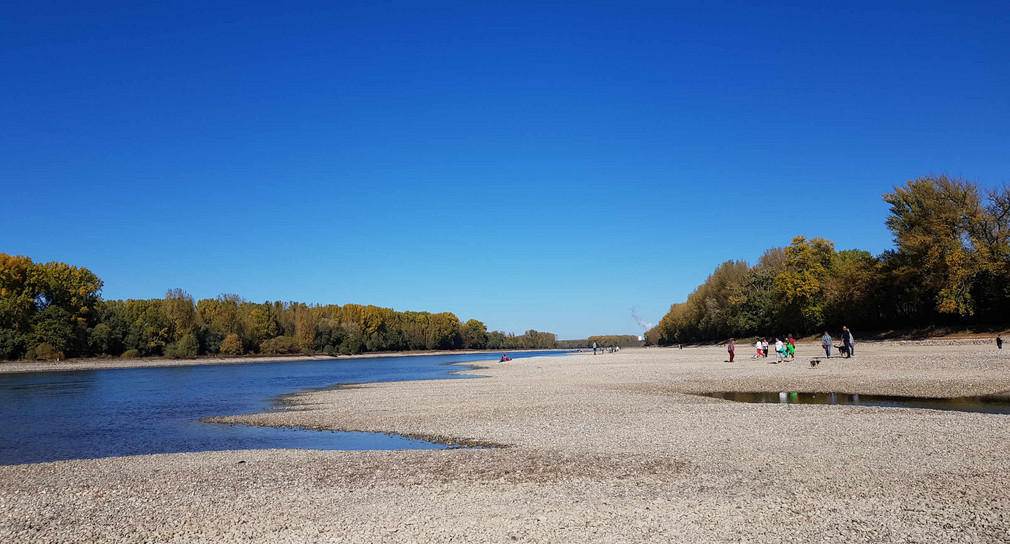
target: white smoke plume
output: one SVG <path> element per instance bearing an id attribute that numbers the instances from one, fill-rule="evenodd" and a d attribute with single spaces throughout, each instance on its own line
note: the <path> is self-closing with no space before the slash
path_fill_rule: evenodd
<path id="1" fill-rule="evenodd" d="M 635 307 L 630 308 L 632 317 L 637 323 L 640 326 L 645 330 L 649 330 L 654 327 L 654 323 L 645 322 L 637 313 Z"/>

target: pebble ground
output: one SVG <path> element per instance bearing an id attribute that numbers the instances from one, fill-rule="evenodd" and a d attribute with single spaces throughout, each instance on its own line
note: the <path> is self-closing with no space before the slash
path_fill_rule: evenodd
<path id="1" fill-rule="evenodd" d="M 797 360 L 776 365 L 750 358 L 746 348 L 729 364 L 723 347 L 625 350 L 616 354 L 520 359 L 469 372 L 488 378 L 373 384 L 291 395 L 288 411 L 218 418 L 219 422 L 387 432 L 491 448 L 378 452 L 268 450 L 139 456 L 0 467 L 0 542 L 949 542 L 1010 542 L 1010 415 L 895 408 L 734 403 L 691 394 L 715 391 L 802 391 L 947 397 L 1010 392 L 1010 352 L 984 343 L 859 343 L 854 359 L 823 359 L 815 369 L 808 364 L 820 346 L 801 344 Z"/>

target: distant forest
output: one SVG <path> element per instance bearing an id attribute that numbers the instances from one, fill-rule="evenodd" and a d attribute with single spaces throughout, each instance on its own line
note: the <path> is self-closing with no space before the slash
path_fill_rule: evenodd
<path id="1" fill-rule="evenodd" d="M 857 331 L 883 331 L 936 327 L 992 329 L 1007 324 L 1010 307 L 1010 187 L 982 191 L 976 184 L 964 180 L 932 175 L 910 181 L 882 197 L 891 207 L 885 225 L 893 233 L 895 248 L 877 256 L 858 249 L 836 251 L 832 240 L 797 236 L 788 247 L 768 249 L 755 266 L 733 260 L 722 263 L 683 303 L 673 304 L 657 326 L 645 333 L 648 342 L 659 345 L 785 334 L 816 334 L 825 330 L 838 331 L 843 324 Z"/>
<path id="2" fill-rule="evenodd" d="M 463 324 L 454 314 L 404 311 L 355 304 L 319 306 L 296 302 L 249 302 L 234 294 L 196 301 L 181 289 L 169 290 L 163 299 L 104 301 L 99 294 L 104 282 L 88 269 L 57 262 L 35 263 L 28 257 L 0 254 L 0 360 L 104 356 L 145 357 L 149 356 L 192 357 L 209 354 L 238 355 L 250 353 L 271 354 L 352 354 L 377 351 L 483 349 L 503 350 L 555 348 L 555 334 L 530 330 L 521 335 L 488 330 L 481 321 L 471 319 Z"/>

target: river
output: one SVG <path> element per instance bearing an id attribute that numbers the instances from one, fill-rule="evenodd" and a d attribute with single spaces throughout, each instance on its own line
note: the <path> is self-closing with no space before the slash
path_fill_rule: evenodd
<path id="1" fill-rule="evenodd" d="M 442 448 L 446 445 L 375 433 L 337 432 L 200 423 L 199 418 L 263 412 L 284 409 L 278 401 L 282 395 L 344 384 L 429 379 L 466 378 L 451 373 L 461 368 L 451 364 L 484 361 L 497 365 L 497 355 L 484 353 L 324 360 L 300 362 L 263 362 L 242 364 L 88 370 L 13 374 L 0 374 L 0 465 L 129 455 L 220 450 L 282 448 L 359 450 L 364 449 L 415 449 Z M 515 352 L 513 358 L 564 355 L 561 351 Z"/>

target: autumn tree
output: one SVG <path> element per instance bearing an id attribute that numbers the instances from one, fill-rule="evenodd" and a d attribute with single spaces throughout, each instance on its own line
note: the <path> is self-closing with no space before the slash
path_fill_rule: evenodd
<path id="1" fill-rule="evenodd" d="M 464 349 L 483 349 L 487 343 L 487 326 L 482 322 L 475 319 L 469 319 L 461 328 L 461 335 Z"/>
<path id="2" fill-rule="evenodd" d="M 796 236 L 784 250 L 785 258 L 782 267 L 782 272 L 775 277 L 774 284 L 781 305 L 782 325 L 791 330 L 807 332 L 823 327 L 824 322 L 825 299 L 824 283 L 828 276 L 835 254 L 832 241 L 821 238 L 814 238 L 808 241 L 805 236 Z"/>
<path id="3" fill-rule="evenodd" d="M 178 340 L 187 335 L 193 333 L 196 327 L 196 310 L 192 296 L 181 289 L 176 288 L 167 291 L 164 300 L 164 310 L 167 318 L 171 326 L 171 331 L 170 335 L 173 340 Z"/>
<path id="4" fill-rule="evenodd" d="M 940 314 L 972 315 L 976 308 L 971 288 L 973 279 L 979 270 L 976 252 L 983 215 L 977 187 L 967 181 L 940 176 L 930 175 L 911 181 L 882 197 L 891 206 L 886 225 L 893 235 L 896 247 L 894 273 L 898 281 L 907 288 L 910 298 L 929 301 Z"/>
<path id="5" fill-rule="evenodd" d="M 225 336 L 220 345 L 220 354 L 237 355 L 244 353 L 243 346 L 238 334 L 232 333 Z"/>

